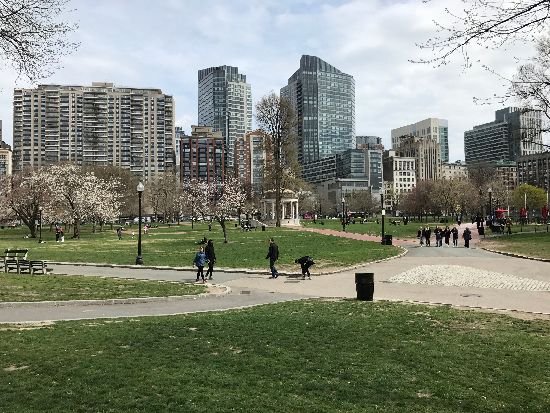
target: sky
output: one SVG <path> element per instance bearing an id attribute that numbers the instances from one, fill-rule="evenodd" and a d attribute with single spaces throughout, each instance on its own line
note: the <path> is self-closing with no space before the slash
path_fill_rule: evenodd
<path id="1" fill-rule="evenodd" d="M 459 0 L 355 0 L 161 0 L 154 2 L 143 0 L 73 0 L 68 4 L 73 10 L 61 17 L 80 26 L 69 39 L 80 43 L 79 50 L 61 60 L 61 68 L 38 84 L 59 84 L 90 85 L 95 81 L 111 82 L 118 86 L 161 88 L 163 92 L 175 96 L 176 124 L 188 132 L 197 121 L 198 70 L 213 66 L 228 65 L 237 66 L 251 84 L 253 103 L 272 91 L 278 92 L 298 68 L 301 54 L 315 55 L 355 78 L 356 134 L 381 136 L 386 148 L 390 148 L 391 130 L 432 117 L 449 121 L 449 149 L 451 161 L 464 159 L 463 135 L 474 126 L 494 120 L 494 111 L 505 106 L 496 102 L 486 105 L 475 104 L 474 97 L 485 98 L 503 94 L 506 89 L 501 79 L 483 69 L 482 64 L 488 64 L 502 76 L 513 76 L 519 61 L 534 55 L 534 47 L 522 44 L 504 50 L 492 51 L 481 48 L 472 50 L 474 66 L 465 70 L 459 54 L 448 65 L 438 68 L 408 61 L 431 56 L 416 46 L 436 34 L 435 21 L 445 23 L 444 6 L 459 12 L 463 6 Z M 13 87 L 33 87 L 9 67 L 0 63 L 0 117 L 3 121 L 3 134 L 5 142 L 12 143 L 12 111 Z"/>

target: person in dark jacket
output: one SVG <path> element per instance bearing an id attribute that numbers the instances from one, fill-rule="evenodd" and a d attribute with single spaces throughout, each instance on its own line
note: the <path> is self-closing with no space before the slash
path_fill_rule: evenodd
<path id="1" fill-rule="evenodd" d="M 451 234 L 451 230 L 450 229 L 447 225 L 443 232 L 443 233 L 445 244 L 448 248 L 449 247 L 449 243 Z"/>
<path id="2" fill-rule="evenodd" d="M 466 228 L 463 233 L 464 244 L 465 248 L 469 248 L 469 243 L 472 237 L 471 232 L 469 228 Z"/>
<path id="3" fill-rule="evenodd" d="M 451 232 L 453 240 L 453 247 L 457 247 L 458 246 L 458 242 L 459 234 L 458 229 L 455 227 L 453 227 L 450 232 Z"/>
<path id="4" fill-rule="evenodd" d="M 213 242 L 210 238 L 210 241 L 209 239 L 205 248 L 205 254 L 208 261 L 208 269 L 206 273 L 206 277 L 210 280 L 214 279 L 213 278 L 213 270 L 214 264 L 216 260 L 215 252 Z"/>
<path id="5" fill-rule="evenodd" d="M 275 267 L 275 262 L 278 260 L 279 256 L 279 251 L 278 247 L 273 238 L 270 238 L 268 252 L 266 258 L 267 260 L 269 257 L 269 264 L 271 273 L 271 277 L 269 277 L 274 279 L 278 277 L 278 272 L 276 268 Z"/>
<path id="6" fill-rule="evenodd" d="M 304 280 L 307 274 L 309 280 L 311 280 L 311 277 L 309 269 L 311 266 L 315 264 L 313 260 L 310 256 L 304 256 L 295 260 L 295 264 L 296 263 L 301 265 L 302 277 Z"/>
<path id="7" fill-rule="evenodd" d="M 431 231 L 430 227 L 426 227 L 425 230 L 425 236 L 426 246 L 429 247 L 430 245 L 430 241 L 432 230 Z"/>
<path id="8" fill-rule="evenodd" d="M 203 284 L 205 282 L 205 278 L 203 269 L 207 261 L 206 255 L 204 251 L 204 247 L 201 246 L 199 250 L 196 254 L 193 263 L 193 265 L 197 267 L 197 271 L 196 282 L 200 281 L 199 280 L 199 277 L 202 277 Z"/>

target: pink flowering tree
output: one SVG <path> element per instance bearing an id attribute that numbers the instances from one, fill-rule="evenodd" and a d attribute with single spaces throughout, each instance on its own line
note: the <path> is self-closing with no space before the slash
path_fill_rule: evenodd
<path id="1" fill-rule="evenodd" d="M 246 199 L 246 193 L 236 178 L 232 177 L 228 177 L 221 183 L 209 183 L 202 181 L 195 180 L 185 182 L 183 189 L 183 204 L 191 208 L 195 213 L 204 217 L 209 216 L 213 217 L 220 225 L 222 229 L 224 237 L 224 242 L 227 243 L 227 228 L 226 223 L 230 217 L 236 215 L 238 210 L 244 203 Z"/>

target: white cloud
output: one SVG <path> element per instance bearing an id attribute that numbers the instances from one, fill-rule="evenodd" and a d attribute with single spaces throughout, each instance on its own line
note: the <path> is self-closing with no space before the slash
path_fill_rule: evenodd
<path id="1" fill-rule="evenodd" d="M 150 2 L 143 0 L 74 0 L 72 4 L 77 10 L 69 17 L 78 20 L 80 27 L 74 37 L 82 45 L 76 53 L 63 60 L 63 68 L 41 83 L 89 84 L 93 81 L 107 81 L 130 86 L 157 87 L 176 98 L 176 123 L 188 131 L 197 118 L 197 71 L 212 65 L 236 65 L 251 84 L 254 101 L 273 90 L 278 92 L 297 68 L 301 54 L 316 55 L 343 71 L 354 76 L 356 83 L 356 134 L 380 135 L 389 147 L 390 129 L 432 117 L 449 119 L 450 159 L 463 159 L 463 133 L 474 125 L 491 121 L 497 106 L 478 106 L 473 103 L 473 96 L 485 97 L 503 92 L 502 81 L 477 67 L 462 73 L 459 63 L 436 69 L 426 65 L 412 64 L 407 60 L 417 58 L 422 54 L 414 44 L 425 40 L 436 32 L 432 20 L 443 21 L 442 7 L 460 7 L 460 0 L 433 2 L 428 5 L 419 0 L 404 1 L 318 0 L 284 1 L 270 0 L 246 1 L 200 0 Z M 12 70 L 2 69 L 0 80 L 0 117 L 4 122 L 4 136 L 11 142 L 12 92 L 17 76 Z M 533 53 L 527 46 L 513 50 L 490 53 L 483 51 L 482 59 L 502 73 L 512 74 L 516 63 L 512 56 L 526 57 Z M 17 86 L 29 86 L 20 80 Z"/>

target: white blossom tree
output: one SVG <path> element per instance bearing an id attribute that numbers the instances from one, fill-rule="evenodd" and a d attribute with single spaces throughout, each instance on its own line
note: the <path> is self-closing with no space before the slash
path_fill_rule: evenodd
<path id="1" fill-rule="evenodd" d="M 195 213 L 204 217 L 209 216 L 214 218 L 220 225 L 222 229 L 224 237 L 224 242 L 227 243 L 227 230 L 226 223 L 228 219 L 236 214 L 238 209 L 245 203 L 246 197 L 246 193 L 236 178 L 228 176 L 221 184 L 195 180 L 184 182 L 182 198 L 185 205 L 192 208 Z"/>
<path id="2" fill-rule="evenodd" d="M 70 164 L 55 164 L 50 167 L 48 173 L 48 179 L 52 194 L 47 209 L 49 216 L 54 217 L 56 221 L 73 223 L 73 238 L 80 238 L 80 223 L 85 220 L 89 220 L 102 222 L 114 219 L 119 215 L 120 207 L 120 200 L 119 183 L 115 180 L 106 181 L 97 177 L 91 173 L 85 173 L 80 167 Z"/>
<path id="3" fill-rule="evenodd" d="M 47 184 L 47 174 L 42 170 L 36 170 L 28 169 L 21 173 L 3 177 L 0 183 L 0 198 L 2 201 L 2 213 L 8 216 L 10 211 L 28 227 L 32 238 L 36 237 L 36 222 L 38 221 L 40 213 L 40 208 L 45 208 L 49 201 L 51 193 Z M 48 217 L 45 209 L 41 220 L 48 222 Z"/>

